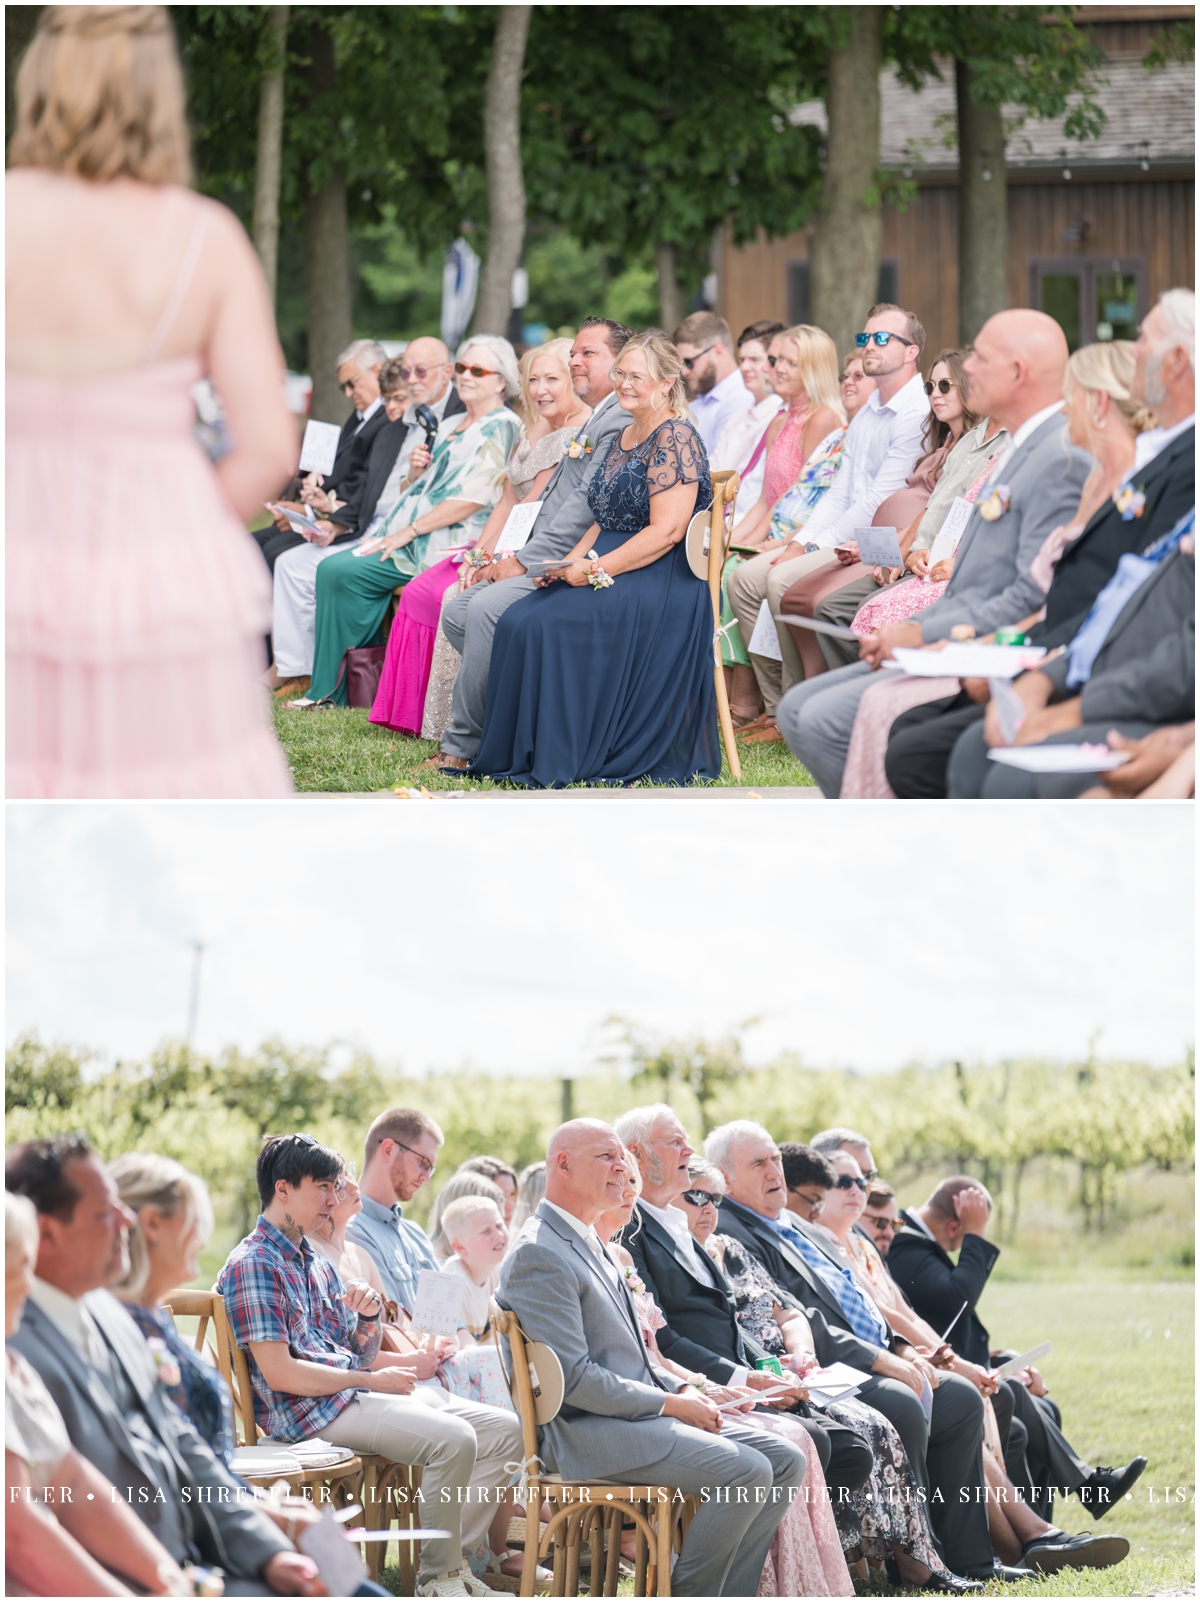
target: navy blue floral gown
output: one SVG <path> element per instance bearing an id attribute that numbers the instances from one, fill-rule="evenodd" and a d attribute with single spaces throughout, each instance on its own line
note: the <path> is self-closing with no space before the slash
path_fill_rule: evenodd
<path id="1" fill-rule="evenodd" d="M 682 540 L 658 560 L 635 571 L 617 574 L 611 587 L 599 590 L 557 583 L 529 595 L 505 610 L 496 627 L 481 743 L 470 773 L 527 786 L 553 788 L 584 782 L 621 786 L 645 778 L 664 785 L 719 778 L 721 767 L 713 678 L 712 613 L 707 585 L 693 576 Z M 600 559 L 649 525 L 651 496 L 685 482 L 697 485 L 695 511 L 711 505 L 712 492 L 705 446 L 691 423 L 669 418 L 642 443 L 626 451 L 615 436 L 589 484 L 588 501 L 600 530 L 593 545 Z"/>

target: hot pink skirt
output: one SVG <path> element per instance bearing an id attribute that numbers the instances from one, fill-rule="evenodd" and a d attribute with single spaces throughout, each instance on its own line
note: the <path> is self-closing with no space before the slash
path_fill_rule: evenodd
<path id="1" fill-rule="evenodd" d="M 403 589 L 389 637 L 387 651 L 377 694 L 369 716 L 371 721 L 412 737 L 420 734 L 443 595 L 457 579 L 457 560 L 448 557 L 411 581 Z"/>

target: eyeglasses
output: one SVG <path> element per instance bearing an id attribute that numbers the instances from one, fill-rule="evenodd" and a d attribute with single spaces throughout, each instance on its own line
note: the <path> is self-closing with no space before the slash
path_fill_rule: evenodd
<path id="1" fill-rule="evenodd" d="M 858 347 L 863 348 L 867 347 L 873 339 L 877 347 L 884 348 L 893 338 L 906 346 L 915 344 L 915 342 L 902 336 L 886 331 L 877 331 L 873 333 L 862 332 L 855 335 L 855 342 Z"/>
<path id="2" fill-rule="evenodd" d="M 359 373 L 352 379 L 344 381 L 340 381 L 339 387 L 347 394 L 351 393 L 355 387 L 362 379 L 364 375 Z"/>
<path id="3" fill-rule="evenodd" d="M 835 1188 L 846 1190 L 857 1186 L 861 1191 L 865 1192 L 867 1188 L 867 1181 L 860 1176 L 851 1176 L 847 1174 L 840 1174 L 835 1181 Z"/>
<path id="4" fill-rule="evenodd" d="M 656 381 L 649 375 L 640 375 L 628 373 L 618 368 L 614 368 L 610 375 L 616 385 L 627 382 L 638 388 L 644 388 Z"/>
<path id="5" fill-rule="evenodd" d="M 824 1195 L 814 1198 L 797 1191 L 793 1193 L 811 1210 L 814 1215 L 818 1214 L 823 1210 L 825 1203 Z"/>
<path id="6" fill-rule="evenodd" d="M 784 364 L 793 368 L 797 367 L 797 363 L 792 359 L 785 356 L 768 356 L 767 359 L 769 365 L 774 369 L 777 365 Z"/>
<path id="7" fill-rule="evenodd" d="M 422 1173 L 428 1178 L 432 1176 L 436 1170 L 436 1162 L 431 1161 L 422 1154 L 398 1140 L 393 1140 L 395 1145 L 408 1152 L 415 1157 Z"/>
<path id="8" fill-rule="evenodd" d="M 718 1207 L 722 1198 L 719 1193 L 713 1193 L 699 1189 L 691 1189 L 683 1193 L 682 1199 L 691 1205 L 700 1208 L 709 1205 Z"/>
<path id="9" fill-rule="evenodd" d="M 468 365 L 461 362 L 456 362 L 453 369 L 458 376 L 469 372 L 474 378 L 481 378 L 485 376 L 499 376 L 497 370 L 488 369 L 474 365 Z"/>
<path id="10" fill-rule="evenodd" d="M 681 358 L 681 362 L 682 368 L 686 371 L 691 371 L 694 365 L 703 355 L 708 353 L 715 348 L 715 345 L 707 347 L 695 356 L 690 358 Z"/>
<path id="11" fill-rule="evenodd" d="M 423 382 L 435 369 L 423 365 L 409 368 L 401 366 L 400 377 L 406 382 L 414 378 L 419 382 Z"/>
<path id="12" fill-rule="evenodd" d="M 908 1226 L 903 1218 L 893 1218 L 865 1215 L 864 1221 L 878 1232 L 882 1232 L 889 1229 L 896 1232 Z"/>
<path id="13" fill-rule="evenodd" d="M 943 396 L 947 395 L 954 386 L 951 380 L 944 379 L 936 382 L 928 381 L 924 384 L 924 389 L 927 396 L 931 396 L 935 389 Z"/>
<path id="14" fill-rule="evenodd" d="M 863 1170 L 863 1179 L 869 1183 L 878 1177 L 878 1170 L 874 1168 L 870 1170 Z"/>

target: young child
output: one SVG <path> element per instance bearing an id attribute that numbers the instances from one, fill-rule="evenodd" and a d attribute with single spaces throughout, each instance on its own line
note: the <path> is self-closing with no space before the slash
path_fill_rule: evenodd
<path id="1" fill-rule="evenodd" d="M 500 1268 L 508 1243 L 508 1233 L 500 1211 L 494 1203 L 484 1198 L 464 1196 L 449 1203 L 441 1217 L 442 1230 L 454 1253 L 444 1265 L 444 1272 L 459 1274 L 466 1283 L 462 1314 L 465 1325 L 477 1342 L 485 1340 L 490 1332 L 490 1300 L 498 1284 Z"/>

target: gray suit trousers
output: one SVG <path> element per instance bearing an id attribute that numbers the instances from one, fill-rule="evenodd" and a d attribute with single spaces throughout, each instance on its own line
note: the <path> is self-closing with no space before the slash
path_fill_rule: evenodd
<path id="1" fill-rule="evenodd" d="M 707 1495 L 691 1523 L 672 1575 L 672 1595 L 756 1597 L 764 1563 L 777 1527 L 791 1506 L 791 1493 L 800 1489 L 808 1466 L 804 1454 L 787 1439 L 739 1423 L 725 1422 L 720 1434 L 711 1434 L 672 1420 L 674 1440 L 669 1454 L 655 1462 L 638 1465 L 621 1473 L 625 1485 L 669 1484 L 689 1494 Z"/>
<path id="2" fill-rule="evenodd" d="M 851 735 L 860 699 L 873 679 L 870 667 L 864 661 L 794 684 L 779 703 L 776 714 L 777 724 L 792 752 L 805 764 L 826 798 L 839 798 Z"/>
<path id="3" fill-rule="evenodd" d="M 451 721 L 443 736 L 441 750 L 448 755 L 473 760 L 478 750 L 482 730 L 493 641 L 497 622 L 510 605 L 535 591 L 533 579 L 526 575 L 491 583 L 479 582 L 447 602 L 443 612 L 443 632 L 463 659 L 453 692 Z"/>
<path id="4" fill-rule="evenodd" d="M 994 762 L 988 757 L 983 738 L 983 721 L 971 725 L 960 737 L 951 755 L 948 768 L 948 794 L 951 799 L 1070 799 L 1099 784 L 1102 775 L 1094 773 L 1035 774 Z M 1087 724 L 1049 736 L 1043 744 L 1105 744 L 1110 729 L 1115 728 L 1128 739 L 1141 738 L 1156 726 L 1148 722 L 1128 719 L 1109 719 L 1101 723 Z"/>

